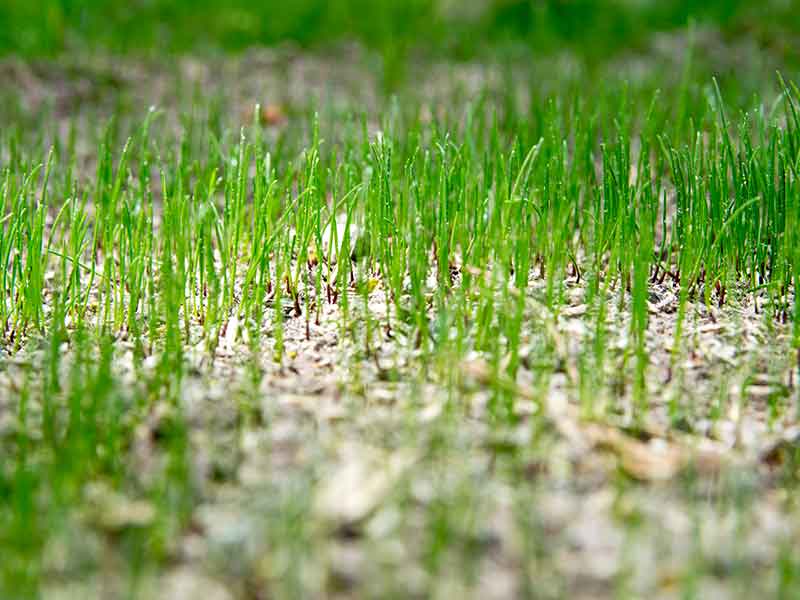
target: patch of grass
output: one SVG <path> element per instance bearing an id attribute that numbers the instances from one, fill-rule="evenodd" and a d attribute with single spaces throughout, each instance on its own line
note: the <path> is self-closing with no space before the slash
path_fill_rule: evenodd
<path id="1" fill-rule="evenodd" d="M 103 96 L 96 112 L 79 96 L 75 115 L 56 100 L 28 107 L 25 95 L 38 93 L 25 63 L 8 62 L 23 91 L 0 111 L 0 213 L 0 596 L 36 597 L 77 587 L 82 597 L 155 597 L 185 568 L 208 589 L 224 584 L 240 597 L 395 593 L 399 596 L 649 595 L 666 589 L 693 598 L 746 583 L 748 592 L 791 596 L 799 573 L 790 552 L 796 531 L 798 326 L 800 93 L 790 77 L 773 79 L 753 98 L 736 78 L 704 79 L 708 65 L 692 41 L 678 74 L 661 88 L 658 74 L 625 81 L 601 60 L 541 81 L 512 58 L 527 42 L 554 49 L 565 39 L 580 56 L 586 26 L 638 45 L 633 28 L 649 32 L 681 25 L 691 4 L 599 9 L 591 3 L 488 3 L 485 13 L 445 34 L 444 6 L 428 3 L 301 3 L 267 20 L 267 8 L 231 4 L 194 12 L 187 4 L 154 2 L 135 15 L 112 3 L 102 11 L 62 2 L 47 4 L 50 22 L 29 52 L 68 48 L 80 22 L 90 47 L 133 24 L 122 51 L 153 46 L 152 22 L 169 23 L 168 49 L 192 49 L 191 32 L 203 27 L 221 47 L 290 38 L 311 44 L 354 35 L 412 70 L 403 55 L 422 34 L 452 52 L 478 32 L 509 59 L 499 86 L 491 69 L 451 87 L 400 85 L 396 97 L 376 94 L 375 106 L 335 102 L 335 93 L 266 112 L 224 95 L 224 81 L 177 92 L 165 109 L 132 109 L 128 96 Z M 742 3 L 712 3 L 702 15 L 733 31 L 750 10 Z M 11 4 L 5 12 L 24 22 L 25 9 Z M 595 11 L 599 18 L 589 27 L 576 17 Z"/>

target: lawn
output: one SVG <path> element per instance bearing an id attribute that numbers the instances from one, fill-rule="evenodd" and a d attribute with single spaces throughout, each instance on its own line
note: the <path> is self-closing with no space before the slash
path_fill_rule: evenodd
<path id="1" fill-rule="evenodd" d="M 800 505 L 800 309 L 795 290 L 800 271 L 800 24 L 789 2 L 695 2 L 486 0 L 465 7 L 444 0 L 265 3 L 28 1 L 0 6 L 0 147 L 0 598 L 222 600 L 280 598 L 800 598 Z"/>

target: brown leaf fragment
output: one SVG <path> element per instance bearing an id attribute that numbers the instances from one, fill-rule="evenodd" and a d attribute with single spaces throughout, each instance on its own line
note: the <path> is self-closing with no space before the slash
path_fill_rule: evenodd
<path id="1" fill-rule="evenodd" d="M 783 432 L 783 434 L 776 439 L 766 444 L 759 453 L 759 458 L 761 462 L 771 467 L 779 467 L 785 464 L 790 458 L 792 453 L 796 453 L 800 448 L 800 426 L 793 426 Z"/>
<path id="2" fill-rule="evenodd" d="M 111 532 L 117 532 L 129 528 L 150 526 L 156 518 L 156 509 L 149 501 L 132 499 L 100 482 L 88 485 L 86 491 L 87 506 L 85 516 L 87 520 L 98 528 Z"/>
<path id="3" fill-rule="evenodd" d="M 594 443 L 596 447 L 607 449 L 617 456 L 620 468 L 633 478 L 643 481 L 664 481 L 673 478 L 686 464 L 688 459 L 687 455 L 681 448 L 662 439 L 654 438 L 647 442 L 637 440 L 615 429 L 595 424 L 585 427 L 585 432 Z"/>
<path id="4" fill-rule="evenodd" d="M 260 120 L 263 125 L 270 126 L 275 126 L 283 124 L 287 121 L 287 117 L 282 105 L 271 103 L 261 107 Z"/>

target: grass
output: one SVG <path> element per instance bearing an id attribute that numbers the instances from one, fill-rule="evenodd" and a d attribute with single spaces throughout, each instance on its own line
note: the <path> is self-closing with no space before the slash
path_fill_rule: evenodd
<path id="1" fill-rule="evenodd" d="M 75 179 L 75 155 L 64 146 L 21 148 L 18 131 L 4 137 L 2 257 L 4 298 L 0 310 L 6 341 L 18 344 L 29 333 L 57 326 L 45 317 L 48 271 L 70 325 L 110 334 L 126 331 L 154 344 L 153 328 L 166 327 L 175 347 L 188 340 L 190 324 L 204 323 L 203 337 L 212 340 L 220 334 L 212 325 L 228 315 L 265 321 L 263 299 L 283 289 L 299 317 L 325 286 L 326 302 L 345 297 L 351 285 L 371 293 L 378 275 L 393 309 L 386 318 L 419 330 L 422 348 L 438 343 L 429 327 L 429 302 L 441 309 L 454 296 L 461 302 L 447 306 L 448 322 L 469 321 L 476 307 L 523 303 L 532 277 L 546 280 L 546 307 L 553 311 L 562 300 L 559 290 L 568 274 L 588 280 L 592 298 L 614 289 L 632 293 L 632 333 L 639 341 L 646 326 L 647 282 L 670 278 L 680 284 L 682 304 L 698 295 L 705 304 L 725 305 L 728 291 L 764 295 L 764 308 L 784 320 L 795 309 L 790 291 L 796 271 L 794 163 L 800 128 L 795 92 L 781 80 L 782 96 L 729 122 L 721 95 L 715 95 L 698 125 L 690 124 L 681 139 L 670 139 L 651 110 L 638 114 L 624 97 L 592 109 L 581 99 L 547 105 L 541 123 L 513 114 L 503 122 L 481 101 L 467 109 L 462 127 L 450 122 L 422 122 L 418 113 L 396 114 L 374 135 L 354 118 L 340 130 L 321 131 L 317 116 L 309 128 L 308 146 L 281 138 L 273 145 L 260 140 L 259 122 L 205 148 L 198 139 L 210 124 L 193 122 L 179 138 L 153 139 L 151 130 L 160 118 L 154 111 L 123 140 L 111 124 L 98 133 L 95 176 L 89 182 Z M 486 339 L 493 324 L 477 319 L 475 338 Z M 426 298 L 425 279 L 432 270 L 438 284 L 432 298 Z M 337 260 L 350 253 L 352 262 Z"/>
<path id="2" fill-rule="evenodd" d="M 690 23 L 718 28 L 726 39 L 752 39 L 769 54 L 797 66 L 798 60 L 792 37 L 798 26 L 796 13 L 787 2 L 772 0 L 758 8 L 743 0 L 636 2 L 628 0 L 606 3 L 582 0 L 576 2 L 513 0 L 486 0 L 465 8 L 445 0 L 333 0 L 298 0 L 289 6 L 268 2 L 255 3 L 241 0 L 189 2 L 185 0 L 154 0 L 139 3 L 107 2 L 101 6 L 87 0 L 12 0 L 0 8 L 0 21 L 9 24 L 0 34 L 0 53 L 28 57 L 57 56 L 66 52 L 100 51 L 161 57 L 165 53 L 241 52 L 255 45 L 298 44 L 306 48 L 324 48 L 339 42 L 355 41 L 377 51 L 384 67 L 385 88 L 396 92 L 407 76 L 405 64 L 415 55 L 442 56 L 459 59 L 491 55 L 520 46 L 539 55 L 574 54 L 594 69 L 621 55 L 646 49 L 656 34 L 684 29 Z"/>
<path id="3" fill-rule="evenodd" d="M 708 597 L 714 593 L 796 597 L 800 578 L 791 550 L 798 536 L 796 420 L 800 335 L 796 282 L 800 272 L 800 92 L 790 75 L 758 80 L 762 93 L 749 96 L 750 81 L 709 77 L 703 56 L 689 48 L 678 80 L 659 87 L 658 77 L 600 82 L 614 65 L 566 73 L 537 87 L 536 69 L 508 68 L 501 85 L 493 85 L 489 68 L 470 94 L 456 83 L 438 97 L 401 82 L 395 96 L 378 95 L 378 109 L 306 96 L 302 105 L 264 110 L 180 84 L 167 107 L 144 109 L 120 94 L 99 108 L 27 107 L 24 89 L 0 115 L 0 278 L 0 597 L 182 597 L 190 583 L 226 598 L 347 596 Z M 379 45 L 383 58 L 418 34 L 441 28 L 434 5 L 377 4 L 375 9 L 397 28 L 392 11 L 412 10 L 407 31 L 367 37 L 352 3 L 334 3 L 302 34 L 322 42 L 337 30 Z M 541 29 L 557 40 L 581 37 L 575 17 L 593 4 L 489 4 L 492 44 L 508 33 L 501 14 L 528 13 L 531 28 L 515 33 L 529 45 Z M 79 21 L 90 31 L 106 18 L 110 36 L 132 17 L 110 6 L 108 15 L 63 2 L 48 4 L 48 22 L 30 51 L 60 47 Z M 687 7 L 609 9 L 597 28 L 644 22 L 668 29 Z M 291 38 L 292 15 L 274 25 L 243 4 L 239 9 L 274 32 L 254 28 L 246 42 Z M 725 27 L 748 13 L 743 4 L 713 3 L 708 10 Z M 228 31 L 222 22 L 208 33 L 225 48 Z M 149 10 L 185 12 L 188 5 L 153 3 Z M 180 41 L 181 21 L 165 20 Z"/>

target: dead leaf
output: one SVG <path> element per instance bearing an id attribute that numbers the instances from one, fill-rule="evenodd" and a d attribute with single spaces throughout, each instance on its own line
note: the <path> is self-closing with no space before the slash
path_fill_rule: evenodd
<path id="1" fill-rule="evenodd" d="M 102 483 L 94 483 L 87 486 L 85 493 L 87 502 L 87 506 L 85 516 L 89 522 L 102 529 L 111 532 L 117 532 L 128 528 L 145 527 L 153 523 L 156 517 L 156 509 L 149 501 L 132 499 Z"/>
<path id="2" fill-rule="evenodd" d="M 680 448 L 662 439 L 655 438 L 647 442 L 637 440 L 613 428 L 593 424 L 585 427 L 585 432 L 597 447 L 608 449 L 617 455 L 620 467 L 630 476 L 643 481 L 662 481 L 671 479 L 684 467 L 687 461 L 686 453 Z"/>
<path id="3" fill-rule="evenodd" d="M 268 104 L 261 108 L 261 120 L 263 125 L 274 126 L 284 124 L 288 119 L 285 110 L 280 104 Z"/>
<path id="4" fill-rule="evenodd" d="M 786 430 L 776 439 L 766 444 L 759 453 L 760 462 L 772 467 L 778 467 L 783 465 L 790 459 L 790 455 L 797 452 L 800 447 L 800 426 L 793 426 Z"/>

